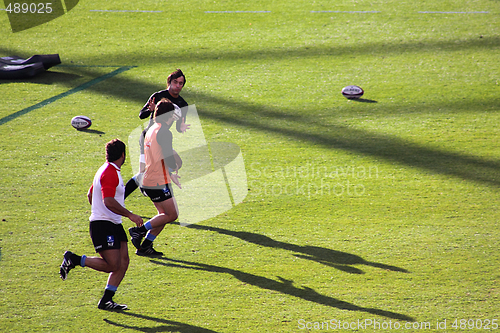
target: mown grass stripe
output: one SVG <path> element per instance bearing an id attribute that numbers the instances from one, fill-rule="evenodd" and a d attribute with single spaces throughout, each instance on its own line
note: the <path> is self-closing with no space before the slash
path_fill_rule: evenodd
<path id="1" fill-rule="evenodd" d="M 0 119 L 0 126 L 6 123 L 30 112 L 37 109 L 41 108 L 58 100 L 68 96 L 86 89 L 94 85 L 137 66 L 124 66 L 126 67 L 121 67 L 107 74 L 101 76 L 85 83 L 79 86 L 45 100 L 22 110 L 16 112 L 10 115 Z"/>

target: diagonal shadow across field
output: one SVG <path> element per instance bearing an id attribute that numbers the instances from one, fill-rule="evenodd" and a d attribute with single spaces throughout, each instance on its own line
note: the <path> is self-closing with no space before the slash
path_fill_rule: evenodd
<path id="1" fill-rule="evenodd" d="M 497 35 L 489 36 L 483 36 L 479 35 L 461 39 L 452 39 L 448 40 L 432 39 L 410 40 L 406 41 L 398 40 L 385 40 L 370 42 L 346 44 L 343 39 L 332 39 L 330 43 L 319 43 L 314 45 L 281 47 L 281 45 L 274 46 L 271 41 L 267 47 L 250 50 L 236 47 L 220 49 L 216 48 L 201 47 L 197 49 L 187 49 L 163 50 L 159 48 L 155 51 L 140 55 L 140 64 L 164 64 L 166 58 L 170 64 L 191 62 L 196 63 L 201 63 L 209 61 L 227 60 L 242 61 L 247 60 L 251 61 L 262 60 L 273 61 L 287 59 L 304 59 L 322 56 L 330 56 L 335 57 L 347 55 L 354 56 L 385 57 L 407 53 L 420 53 L 453 52 L 481 49 L 497 49 L 500 45 L 500 39 Z M 82 61 L 70 59 L 77 63 L 109 64 L 109 58 L 126 60 L 133 58 L 136 63 L 138 56 L 127 51 L 121 53 L 111 54 L 96 53 L 89 55 Z M 22 57 L 28 57 L 32 54 L 6 48 L 0 46 L 0 56 L 9 56 L 16 55 Z"/>
<path id="2" fill-rule="evenodd" d="M 227 124 L 249 128 L 267 133 L 276 134 L 297 140 L 309 142 L 329 148 L 342 150 L 383 159 L 404 165 L 442 174 L 496 186 L 500 186 L 500 180 L 498 176 L 500 169 L 500 162 L 462 153 L 454 152 L 428 147 L 393 136 L 381 133 L 373 132 L 338 124 L 323 125 L 316 123 L 308 117 L 298 115 L 293 111 L 267 107 L 230 99 L 222 98 L 198 92 L 191 92 L 188 99 L 194 101 L 201 101 L 201 105 L 198 109 L 201 119 L 205 118 Z M 93 86 L 89 89 L 100 89 L 101 93 L 113 95 L 126 99 L 133 98 L 143 103 L 153 91 L 159 90 L 157 86 L 132 80 L 114 77 L 115 84 L 104 87 Z M 219 112 L 213 107 L 209 108 L 203 106 L 203 102 L 237 109 L 238 113 L 227 114 Z M 94 70 L 87 68 L 81 68 L 82 75 L 92 75 Z M 128 85 L 135 88 L 128 96 L 122 95 Z M 283 119 L 288 122 L 283 125 Z"/>
<path id="3" fill-rule="evenodd" d="M 189 101 L 200 102 L 198 109 L 201 119 L 210 119 L 218 122 L 278 135 L 319 145 L 332 149 L 337 149 L 374 157 L 420 169 L 499 187 L 500 183 L 500 162 L 463 153 L 454 152 L 418 144 L 398 137 L 337 124 L 322 125 L 309 117 L 298 115 L 296 111 L 284 109 L 272 108 L 227 98 L 223 98 L 198 92 L 189 92 L 186 96 Z M 126 99 L 133 99 L 142 103 L 146 100 L 152 92 L 158 90 L 157 86 L 125 78 L 116 77 L 112 79 L 116 84 L 104 86 L 93 86 L 89 89 L 100 89 L 101 93 L 117 96 Z M 230 114 L 220 112 L 213 105 L 239 110 Z M 94 71 L 90 68 L 81 68 L 82 75 L 93 75 Z M 123 87 L 135 87 L 128 95 L 121 95 L 127 90 Z M 204 103 L 212 106 L 206 107 Z M 432 107 L 428 105 L 424 108 Z"/>
<path id="4" fill-rule="evenodd" d="M 269 110 L 263 107 L 259 109 L 251 105 L 215 97 L 199 96 L 204 98 L 212 103 L 222 105 L 228 105 L 242 111 L 241 114 L 224 114 L 211 109 L 200 108 L 201 115 L 212 120 L 237 126 L 245 127 L 272 134 L 277 134 L 297 140 L 301 140 L 333 149 L 337 149 L 374 157 L 440 174 L 448 175 L 467 180 L 479 182 L 495 186 L 500 186 L 500 161 L 489 160 L 476 156 L 425 146 L 394 136 L 342 125 L 324 125 L 316 123 L 304 116 L 287 115 L 286 111 Z M 287 120 L 288 124 L 278 123 L 283 119 Z"/>
<path id="5" fill-rule="evenodd" d="M 354 128 L 341 124 L 323 125 L 305 115 L 299 116 L 297 110 L 273 108 L 205 93 L 186 90 L 185 98 L 192 104 L 197 104 L 201 119 L 210 119 L 218 122 L 242 127 L 312 143 L 332 149 L 342 150 L 382 159 L 435 173 L 500 187 L 500 162 L 471 155 L 423 145 L 383 133 Z M 151 93 L 158 90 L 158 86 L 126 77 L 114 77 L 111 84 L 94 86 L 87 88 L 94 92 L 136 102 L 142 105 Z M 404 50 L 408 52 L 417 52 L 423 50 L 445 50 L 455 51 L 480 47 L 494 47 L 500 44 L 500 39 L 491 37 L 480 40 L 472 39 L 458 42 L 452 41 L 406 43 L 381 47 L 385 55 L 390 50 L 397 52 Z M 310 56 L 330 56 L 328 47 L 317 47 L 316 49 L 300 48 L 291 53 L 286 50 L 276 50 L 272 49 L 258 50 L 261 57 L 272 59 L 280 59 L 292 53 L 294 58 Z M 211 60 L 212 54 L 208 51 L 192 54 L 187 58 L 182 58 L 182 62 L 191 61 L 195 62 Z M 244 54 L 233 54 L 234 51 L 218 52 L 215 59 L 244 58 L 250 57 L 252 52 Z M 97 75 L 95 69 L 84 67 L 74 67 L 72 72 L 91 77 Z M 363 46 L 343 46 L 346 50 L 359 54 L 373 50 L 374 44 L 365 50 Z M 414 106 L 424 112 L 430 109 L 439 109 L 439 105 Z M 217 111 L 217 105 L 237 111 L 230 114 Z M 463 101 L 456 101 L 455 104 L 447 102 L 447 107 L 461 109 Z M 483 101 L 489 108 L 496 108 L 497 100 Z M 140 60 L 146 63 L 157 60 L 154 54 Z M 343 52 L 341 48 L 333 48 L 332 52 Z M 0 53 L 7 53 L 8 50 L 0 48 Z M 175 63 L 177 55 L 170 60 Z M 405 112 L 396 107 L 398 113 Z M 66 80 L 63 84 L 69 84 Z"/>
<path id="6" fill-rule="evenodd" d="M 169 267 L 188 269 L 210 272 L 229 274 L 243 282 L 263 289 L 272 290 L 318 304 L 333 307 L 342 310 L 366 312 L 371 314 L 393 319 L 405 321 L 414 321 L 414 319 L 406 315 L 380 309 L 363 307 L 328 296 L 319 293 L 313 289 L 308 287 L 297 287 L 293 286 L 293 281 L 277 276 L 278 280 L 275 280 L 260 276 L 224 267 L 181 260 L 178 260 L 162 257 L 163 262 L 156 260 L 151 260 L 152 263 Z"/>
<path id="7" fill-rule="evenodd" d="M 209 231 L 238 238 L 245 241 L 258 245 L 272 248 L 281 249 L 293 252 L 295 256 L 300 258 L 314 261 L 340 270 L 349 273 L 358 274 L 362 274 L 365 272 L 351 265 L 364 265 L 392 271 L 408 273 L 406 269 L 394 266 L 365 260 L 357 255 L 344 252 L 316 246 L 302 246 L 290 243 L 275 240 L 267 236 L 251 232 L 237 231 L 197 224 L 192 224 L 186 227 L 193 229 Z"/>
<path id="8" fill-rule="evenodd" d="M 324 125 L 304 115 L 299 115 L 296 111 L 284 109 L 273 108 L 197 92 L 188 92 L 189 101 L 202 102 L 198 109 L 200 117 L 231 125 L 244 127 L 267 133 L 280 135 L 297 140 L 309 142 L 333 149 L 337 149 L 374 157 L 420 169 L 495 186 L 500 186 L 500 162 L 462 153 L 448 151 L 418 144 L 398 137 L 337 124 Z M 91 87 L 91 89 L 101 89 L 101 93 L 139 100 L 143 103 L 152 92 L 158 90 L 157 86 L 124 78 L 112 78 L 117 84 L 109 85 L 105 87 Z M 230 114 L 219 112 L 213 105 L 239 110 Z M 94 75 L 94 70 L 90 68 L 81 68 L 82 75 Z M 128 96 L 121 96 L 126 89 L 122 87 L 136 87 Z M 212 106 L 205 108 L 204 103 Z"/>

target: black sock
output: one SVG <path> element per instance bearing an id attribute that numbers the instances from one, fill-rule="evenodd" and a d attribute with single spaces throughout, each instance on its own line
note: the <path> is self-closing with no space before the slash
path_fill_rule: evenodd
<path id="1" fill-rule="evenodd" d="M 135 177 L 132 177 L 127 183 L 125 187 L 125 195 L 124 197 L 126 198 L 134 191 L 138 188 L 138 186 L 135 180 Z"/>
<path id="2" fill-rule="evenodd" d="M 116 292 L 106 289 L 102 298 L 100 302 L 100 303 L 104 304 L 109 301 L 112 300 L 113 297 L 115 293 Z"/>
<path id="3" fill-rule="evenodd" d="M 81 263 L 81 256 L 75 255 L 77 254 L 72 253 L 70 256 L 70 258 L 73 264 L 76 265 L 80 265 Z"/>

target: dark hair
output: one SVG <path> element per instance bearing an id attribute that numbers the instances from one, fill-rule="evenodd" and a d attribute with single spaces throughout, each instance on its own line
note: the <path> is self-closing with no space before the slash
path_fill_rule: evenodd
<path id="1" fill-rule="evenodd" d="M 170 100 L 166 98 L 163 98 L 156 104 L 155 109 L 154 118 L 156 122 L 156 118 L 160 116 L 168 113 L 174 111 L 174 105 Z M 169 118 L 170 117 L 166 116 L 165 120 Z"/>
<path id="2" fill-rule="evenodd" d="M 176 79 L 180 77 L 184 77 L 184 86 L 186 82 L 186 78 L 181 69 L 177 69 L 168 76 L 167 81 L 168 86 L 170 86 L 172 80 Z"/>
<path id="3" fill-rule="evenodd" d="M 114 139 L 112 140 L 106 144 L 106 161 L 111 162 L 113 162 L 121 158 L 122 154 L 126 154 L 126 147 L 124 143 L 118 139 Z"/>

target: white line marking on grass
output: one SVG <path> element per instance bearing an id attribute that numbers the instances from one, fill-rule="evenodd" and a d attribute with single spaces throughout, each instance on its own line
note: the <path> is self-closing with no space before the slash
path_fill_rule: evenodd
<path id="1" fill-rule="evenodd" d="M 47 99 L 43 101 L 31 106 L 2 118 L 0 118 L 0 126 L 14 119 L 32 111 L 43 107 L 58 100 L 68 96 L 86 89 L 92 86 L 115 76 L 121 73 L 129 70 L 137 66 L 125 66 L 117 69 L 112 72 L 103 75 L 82 84 L 74 88 L 60 94 Z M 116 67 L 114 66 L 102 66 L 105 67 Z M 65 67 L 73 67 L 68 65 Z M 78 66 L 81 67 L 87 67 L 85 66 Z"/>
<path id="2" fill-rule="evenodd" d="M 271 11 L 205 11 L 205 13 L 271 13 Z"/>
<path id="3" fill-rule="evenodd" d="M 487 14 L 490 12 L 486 11 L 478 11 L 464 12 L 456 11 L 458 12 L 448 11 L 420 11 L 417 13 L 426 14 Z"/>
<path id="4" fill-rule="evenodd" d="M 311 13 L 380 13 L 380 11 L 334 11 L 327 10 L 323 11 L 311 11 Z"/>
<path id="5" fill-rule="evenodd" d="M 161 13 L 164 11 L 156 11 L 138 10 L 89 10 L 92 12 L 129 12 L 146 13 Z"/>
<path id="6" fill-rule="evenodd" d="M 489 14 L 489 11 L 471 11 L 467 12 L 463 11 L 419 11 L 418 14 Z M 90 10 L 90 12 L 107 12 L 122 13 L 126 12 L 135 13 L 163 13 L 163 11 L 134 10 Z M 361 13 L 359 14 L 368 13 L 381 13 L 381 11 L 342 11 L 326 10 L 321 11 L 310 11 L 310 13 L 354 13 L 352 14 Z M 224 14 L 239 13 L 271 13 L 271 11 L 206 11 L 203 13 L 220 13 Z M 1 11 L 6 9 L 0 9 Z"/>

